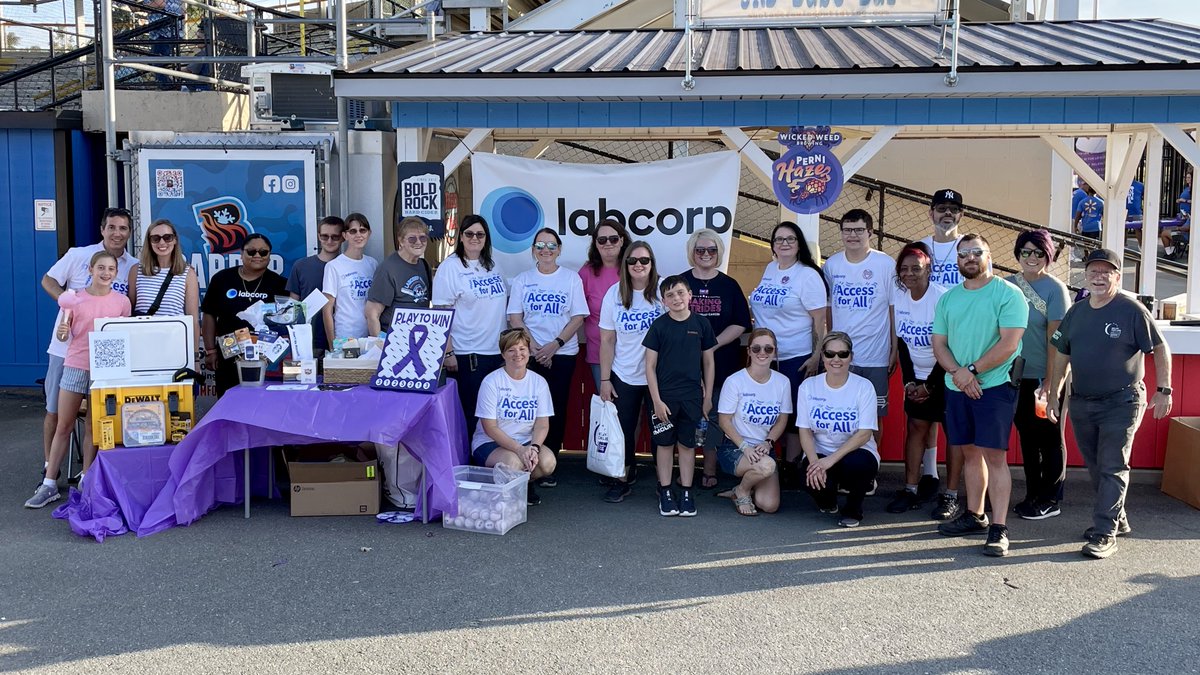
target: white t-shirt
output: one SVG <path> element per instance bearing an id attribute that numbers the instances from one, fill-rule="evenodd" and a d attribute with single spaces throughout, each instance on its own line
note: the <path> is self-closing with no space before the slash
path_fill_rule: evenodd
<path id="1" fill-rule="evenodd" d="M 752 378 L 746 368 L 729 376 L 721 387 L 721 392 L 718 408 L 719 413 L 732 415 L 733 426 L 744 440 L 752 444 L 762 443 L 781 414 L 785 415 L 793 413 L 789 378 L 776 371 L 769 371 L 770 376 L 767 382 L 761 384 Z"/>
<path id="2" fill-rule="evenodd" d="M 468 260 L 465 268 L 458 255 L 451 255 L 439 266 L 433 281 L 432 304 L 436 306 L 452 307 L 456 310 L 451 332 L 454 349 L 457 353 L 499 355 L 498 336 L 507 326 L 507 286 L 497 267 L 487 272 L 479 260 Z"/>
<path id="3" fill-rule="evenodd" d="M 828 304 L 825 286 L 819 273 L 806 265 L 795 263 L 785 270 L 780 270 L 777 262 L 773 261 L 766 265 L 761 282 L 749 296 L 749 303 L 752 309 L 756 327 L 768 328 L 776 333 L 780 361 L 811 354 L 813 350 L 812 337 L 812 318 L 809 311 L 826 308 Z"/>
<path id="4" fill-rule="evenodd" d="M 577 271 L 560 266 L 556 271 L 550 274 L 543 274 L 535 267 L 519 274 L 513 282 L 507 309 L 508 314 L 521 314 L 525 325 L 539 345 L 545 345 L 555 340 L 574 316 L 586 317 L 589 313 L 582 283 Z M 570 336 L 556 354 L 573 355 L 578 353 L 578 341 L 574 336 Z"/>
<path id="5" fill-rule="evenodd" d="M 322 292 L 334 298 L 334 319 L 335 337 L 344 338 L 358 338 L 367 336 L 367 324 L 364 312 L 367 298 L 378 263 L 376 259 L 366 255 L 360 260 L 354 260 L 343 253 L 327 263 L 324 269 Z"/>
<path id="6" fill-rule="evenodd" d="M 909 290 L 897 291 L 893 297 L 894 326 L 897 337 L 905 342 L 913 364 L 915 378 L 922 380 L 927 379 L 936 362 L 932 347 L 932 327 L 937 301 L 946 291 L 945 287 L 931 283 L 925 293 L 919 301 L 914 301 Z"/>
<path id="7" fill-rule="evenodd" d="M 543 377 L 528 369 L 521 380 L 513 380 L 504 369 L 500 368 L 487 375 L 481 383 L 477 402 L 476 415 L 479 419 L 471 444 L 472 450 L 494 440 L 485 432 L 482 419 L 496 420 L 500 430 L 522 445 L 528 445 L 531 441 L 535 421 L 539 417 L 550 417 L 554 415 L 553 404 L 547 382 Z"/>
<path id="8" fill-rule="evenodd" d="M 827 259 L 823 269 L 830 286 L 832 330 L 847 332 L 853 341 L 854 354 L 853 361 L 856 366 L 881 367 L 889 365 L 891 320 L 889 314 L 893 293 L 897 291 L 895 279 L 895 261 L 887 254 L 870 249 L 863 261 L 851 263 L 841 251 Z"/>
<path id="9" fill-rule="evenodd" d="M 816 376 L 805 379 L 799 387 L 797 399 L 797 428 L 811 429 L 815 437 L 817 454 L 822 457 L 835 453 L 848 438 L 861 429 L 878 430 L 877 415 L 877 401 L 874 388 L 870 381 L 853 373 L 848 374 L 847 383 L 835 390 L 826 384 L 827 373 L 822 373 Z M 863 447 L 879 460 L 879 454 L 872 435 Z"/>
<path id="10" fill-rule="evenodd" d="M 620 283 L 612 286 L 606 293 L 602 301 L 599 317 L 599 329 L 615 331 L 616 339 L 612 372 L 626 384 L 643 386 L 647 384 L 645 372 L 645 349 L 642 342 L 653 321 L 667 311 L 657 298 L 654 303 L 648 302 L 641 291 L 634 291 L 630 308 L 626 309 L 620 302 Z"/>
<path id="11" fill-rule="evenodd" d="M 93 255 L 105 249 L 102 242 L 86 246 L 70 248 L 45 274 L 56 280 L 66 290 L 80 290 L 91 284 L 89 264 Z M 138 264 L 138 260 L 125 251 L 118 261 L 118 272 L 112 283 L 112 289 L 124 295 L 128 295 L 128 276 L 132 267 Z M 65 358 L 70 340 L 60 341 L 55 338 L 57 330 L 51 330 L 51 338 L 47 351 L 50 355 Z M 60 309 L 55 321 L 55 328 L 63 321 L 63 315 Z"/>
<path id="12" fill-rule="evenodd" d="M 960 237 L 956 237 L 954 241 L 941 243 L 935 242 L 932 236 L 920 240 L 930 248 L 933 256 L 931 278 L 931 283 L 949 288 L 962 282 L 962 278 L 958 267 L 957 248 Z"/>

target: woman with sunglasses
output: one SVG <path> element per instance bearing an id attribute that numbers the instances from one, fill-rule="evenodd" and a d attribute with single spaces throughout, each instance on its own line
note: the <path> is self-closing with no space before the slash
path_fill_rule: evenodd
<path id="1" fill-rule="evenodd" d="M 896 269 L 896 283 L 902 291 L 894 296 L 893 309 L 894 330 L 898 338 L 898 356 L 904 384 L 904 409 L 907 420 L 905 448 L 905 487 L 900 490 L 886 508 L 889 513 L 905 513 L 926 503 L 938 494 L 939 484 L 936 461 L 937 428 L 944 419 L 944 371 L 934 357 L 932 346 L 932 323 L 937 302 L 946 289 L 931 282 L 934 261 L 930 247 L 925 242 L 912 242 L 903 247 L 897 256 Z M 957 488 L 962 467 L 948 452 L 947 473 L 949 489 L 933 512 L 934 519 L 943 520 L 957 515 Z"/>
<path id="2" fill-rule="evenodd" d="M 793 412 L 789 380 L 783 375 L 771 369 L 776 353 L 777 338 L 770 329 L 758 328 L 751 333 L 748 349 L 748 366 L 730 376 L 725 382 L 718 405 L 719 423 L 724 435 L 716 454 L 724 471 L 741 479 L 740 483 L 731 490 L 717 495 L 733 499 L 736 511 L 742 516 L 755 516 L 760 510 L 771 514 L 778 509 L 780 501 L 780 486 L 773 453 L 775 442 L 784 435 L 789 415 Z"/>
<path id="3" fill-rule="evenodd" d="M 466 417 L 468 430 L 474 429 L 476 424 L 475 412 L 481 383 L 484 377 L 504 364 L 495 337 L 506 328 L 507 285 L 495 267 L 488 224 L 483 217 L 472 214 L 463 218 L 454 253 L 447 257 L 434 277 L 432 302 L 435 307 L 456 309 L 444 362 L 447 373 L 456 379 L 459 397 Z"/>
<path id="4" fill-rule="evenodd" d="M 719 270 L 724 254 L 724 244 L 715 230 L 701 229 L 692 234 L 687 243 L 687 258 L 692 267 L 682 275 L 690 287 L 692 294 L 690 310 L 708 319 L 716 336 L 717 347 L 714 353 L 714 385 L 712 401 L 719 402 L 722 383 L 738 370 L 741 358 L 740 339 L 750 325 L 750 310 L 744 293 L 737 281 Z M 724 440 L 719 423 L 717 405 L 710 412 L 708 430 L 703 443 L 704 459 L 701 485 L 705 490 L 717 487 L 717 450 Z"/>
<path id="5" fill-rule="evenodd" d="M 238 384 L 235 359 L 223 359 L 217 345 L 217 337 L 229 334 L 240 328 L 253 329 L 246 321 L 237 317 L 237 313 L 246 309 L 258 301 L 273 302 L 276 296 L 287 296 L 286 279 L 268 268 L 272 249 L 270 240 L 264 235 L 255 233 L 248 236 L 243 243 L 241 254 L 241 265 L 222 270 L 211 277 L 200 308 L 203 314 L 202 331 L 208 367 L 215 370 L 218 396 Z"/>
<path id="6" fill-rule="evenodd" d="M 346 243 L 345 250 L 325 265 L 321 290 L 328 301 L 322 311 L 323 329 L 327 338 L 327 344 L 332 345 L 335 338 L 359 338 L 368 336 L 368 328 L 365 315 L 365 306 L 378 264 L 377 260 L 365 254 L 365 249 L 370 238 L 371 228 L 366 216 L 360 213 L 352 213 L 346 217 L 342 232 L 342 238 Z"/>
<path id="7" fill-rule="evenodd" d="M 131 269 L 128 277 L 129 291 L 128 295 L 136 316 L 178 316 L 187 315 L 192 317 L 194 339 L 197 347 L 201 344 L 199 330 L 199 294 L 197 274 L 187 263 L 181 248 L 176 229 L 171 221 L 159 218 L 148 229 L 138 259 L 138 264 Z"/>
<path id="8" fill-rule="evenodd" d="M 799 410 L 795 396 L 798 388 L 805 378 L 816 373 L 820 360 L 815 345 L 821 341 L 827 329 L 826 316 L 828 293 L 825 279 L 811 253 L 797 224 L 784 220 L 772 230 L 771 245 L 774 260 L 766 266 L 761 282 L 750 295 L 749 303 L 753 312 L 755 327 L 770 328 L 778 337 L 778 369 L 789 379 L 794 411 Z M 792 463 L 802 454 L 799 436 L 790 429 L 786 435 L 785 458 Z"/>
<path id="9" fill-rule="evenodd" d="M 395 310 L 399 308 L 426 308 L 430 306 L 430 292 L 433 274 L 429 264 L 424 258 L 429 239 L 429 227 L 420 217 L 410 216 L 403 219 L 395 228 L 395 252 L 384 260 L 377 268 L 368 294 L 364 312 L 369 334 L 374 337 L 390 329 Z"/>
<path id="10" fill-rule="evenodd" d="M 627 249 L 619 282 L 606 293 L 602 303 L 599 321 L 601 336 L 599 394 L 603 401 L 614 401 L 625 441 L 624 454 L 626 474 L 611 485 L 604 496 L 605 502 L 620 503 L 630 494 L 639 416 L 646 420 L 649 413 L 649 398 L 645 367 L 645 350 L 643 340 L 653 321 L 666 311 L 657 294 L 659 280 L 653 252 L 648 242 L 635 241 Z"/>
<path id="11" fill-rule="evenodd" d="M 1047 273 L 1048 265 L 1055 260 L 1055 246 L 1048 231 L 1040 229 L 1020 233 L 1015 241 L 1014 254 L 1021 272 L 1006 278 L 1021 289 L 1029 306 L 1028 323 L 1021 342 L 1021 357 L 1025 360 L 1014 419 L 1019 436 L 1027 488 L 1026 498 L 1013 508 L 1022 519 L 1041 520 L 1059 515 L 1066 470 L 1066 455 L 1064 449 L 1064 431 L 1060 423 L 1051 422 L 1044 414 L 1047 393 L 1042 385 L 1050 380 L 1050 361 L 1046 355 L 1052 354 L 1049 338 L 1056 331 L 1070 304 L 1068 290 L 1062 281 Z M 1036 412 L 1040 401 L 1043 411 L 1041 415 Z"/>
<path id="12" fill-rule="evenodd" d="M 615 219 L 607 219 L 600 222 L 593 231 L 587 261 L 579 271 L 590 315 L 584 319 L 583 332 L 586 343 L 586 360 L 589 365 L 597 392 L 600 387 L 600 338 L 599 319 L 602 301 L 608 290 L 619 282 L 621 259 L 629 240 L 625 226 Z"/>
<path id="13" fill-rule="evenodd" d="M 544 228 L 536 234 L 531 250 L 536 266 L 520 274 L 513 280 L 507 308 L 509 324 L 515 328 L 528 328 L 533 338 L 530 368 L 548 381 L 555 409 L 560 412 L 551 419 L 547 443 L 557 452 L 562 446 L 566 423 L 571 381 L 579 348 L 577 334 L 589 312 L 581 279 L 576 272 L 559 266 L 557 262 L 562 250 L 562 242 L 558 234 L 550 228 Z M 540 480 L 541 487 L 554 487 L 558 483 L 552 474 Z"/>
<path id="14" fill-rule="evenodd" d="M 879 468 L 879 456 L 873 433 L 878 429 L 876 394 L 870 380 L 850 372 L 853 349 L 851 338 L 845 332 L 831 331 L 824 336 L 818 346 L 825 372 L 807 379 L 800 385 L 797 410 L 797 424 L 804 455 L 800 467 L 807 488 L 822 513 L 838 513 L 838 487 L 849 493 L 840 511 L 839 526 L 856 528 L 863 520 L 863 501 L 874 483 Z"/>

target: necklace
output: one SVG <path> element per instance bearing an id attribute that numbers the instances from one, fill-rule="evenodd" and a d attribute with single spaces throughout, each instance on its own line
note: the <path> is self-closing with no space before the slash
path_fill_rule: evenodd
<path id="1" fill-rule="evenodd" d="M 944 271 L 948 263 L 947 262 L 951 256 L 956 254 L 957 250 L 957 246 L 956 245 L 957 239 L 945 243 L 949 244 L 949 249 L 945 255 L 939 260 L 937 260 L 938 266 Z M 935 240 L 931 239 L 934 250 L 939 243 Z M 935 255 L 935 261 L 936 259 L 936 253 Z"/>
<path id="2" fill-rule="evenodd" d="M 252 292 L 248 287 L 247 289 L 246 280 L 242 275 L 241 270 L 239 270 L 238 275 L 244 292 L 246 297 L 251 297 L 258 292 L 258 290 L 262 283 L 264 275 L 260 275 L 256 284 Z"/>

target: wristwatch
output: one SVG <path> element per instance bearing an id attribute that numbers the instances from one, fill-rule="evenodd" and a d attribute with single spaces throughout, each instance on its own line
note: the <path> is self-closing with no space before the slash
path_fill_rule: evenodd
<path id="1" fill-rule="evenodd" d="M 1155 388 L 1157 392 L 1167 395 L 1171 395 L 1173 390 L 1171 387 L 1160 387 Z"/>
<path id="2" fill-rule="evenodd" d="M 555 336 L 554 340 L 558 343 L 559 347 L 561 347 L 565 346 L 565 341 L 560 337 Z"/>
<path id="3" fill-rule="evenodd" d="M 978 377 L 979 373 L 974 363 L 966 365 L 966 369 L 972 374 Z"/>

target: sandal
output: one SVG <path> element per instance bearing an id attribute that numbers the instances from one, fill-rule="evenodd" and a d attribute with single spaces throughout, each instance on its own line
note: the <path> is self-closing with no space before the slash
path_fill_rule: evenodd
<path id="1" fill-rule="evenodd" d="M 717 492 L 715 496 L 719 498 L 732 500 L 737 498 L 734 487 L 729 489 L 718 493 Z"/>
<path id="2" fill-rule="evenodd" d="M 744 516 L 757 516 L 758 513 L 753 501 L 752 497 L 746 496 L 748 497 L 737 497 L 733 500 L 735 508 L 738 514 Z"/>
<path id="3" fill-rule="evenodd" d="M 717 488 L 719 481 L 717 474 L 706 474 L 702 474 L 701 487 L 706 490 Z"/>

